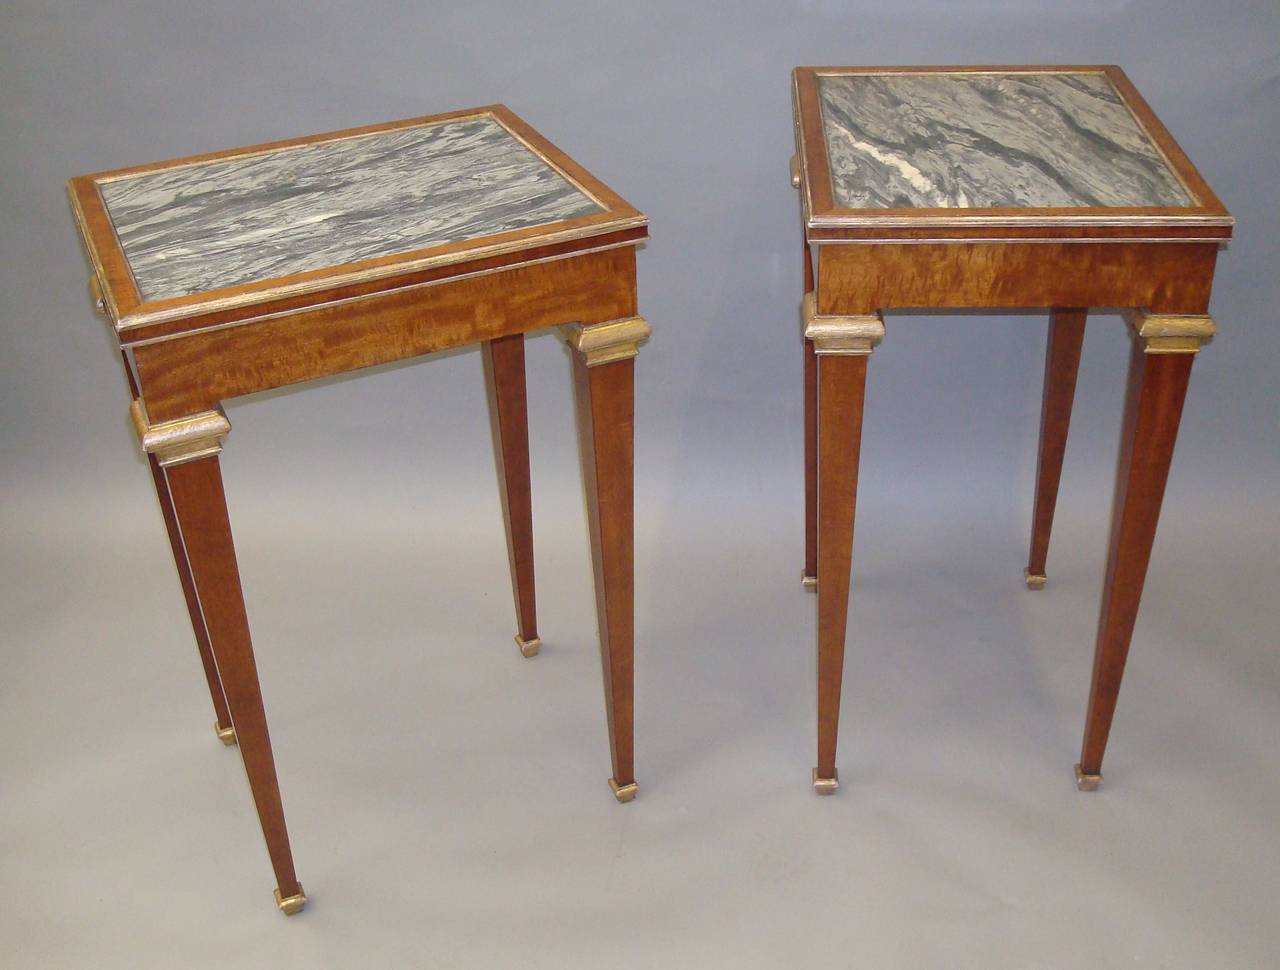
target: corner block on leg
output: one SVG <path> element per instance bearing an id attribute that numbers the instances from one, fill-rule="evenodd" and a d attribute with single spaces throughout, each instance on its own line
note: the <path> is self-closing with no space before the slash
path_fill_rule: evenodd
<path id="1" fill-rule="evenodd" d="M 130 406 L 130 415 L 144 452 L 155 456 L 160 466 L 166 468 L 219 454 L 224 440 L 231 430 L 230 424 L 221 408 L 174 420 L 152 424 L 148 420 L 142 402 L 136 398 Z"/>
<path id="2" fill-rule="evenodd" d="M 815 356 L 870 356 L 877 345 L 883 340 L 885 329 L 881 313 L 847 316 L 821 315 L 817 314 L 815 293 L 809 292 L 804 295 L 802 310 L 805 338 L 813 343 Z"/>
<path id="3" fill-rule="evenodd" d="M 582 363 L 588 368 L 637 357 L 640 344 L 651 335 L 651 327 L 642 317 L 636 316 L 591 325 L 570 324 L 561 328 L 561 333 L 571 349 L 581 355 Z"/>

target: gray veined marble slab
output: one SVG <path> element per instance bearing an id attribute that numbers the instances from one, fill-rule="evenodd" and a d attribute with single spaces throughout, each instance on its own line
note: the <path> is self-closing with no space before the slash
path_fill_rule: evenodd
<path id="1" fill-rule="evenodd" d="M 1105 75 L 1090 73 L 1015 74 L 938 73 L 930 74 L 824 75 L 817 79 L 835 204 L 840 208 L 1191 207 L 1192 200 Z"/>
<path id="2" fill-rule="evenodd" d="M 474 117 L 367 134 L 128 176 L 100 183 L 100 191 L 144 301 L 172 298 L 594 214 L 604 210 L 489 117 Z"/>

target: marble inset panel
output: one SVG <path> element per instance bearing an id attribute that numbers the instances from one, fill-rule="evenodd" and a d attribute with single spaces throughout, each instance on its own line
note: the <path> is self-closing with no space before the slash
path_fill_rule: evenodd
<path id="1" fill-rule="evenodd" d="M 1187 207 L 1195 204 L 1105 74 L 1077 73 L 966 73 L 821 75 L 817 80 L 835 205 L 842 208 L 1154 207 Z"/>
<path id="2" fill-rule="evenodd" d="M 472 117 L 325 141 L 138 174 L 100 183 L 100 191 L 144 302 L 183 296 L 595 214 L 604 210 L 490 117 Z"/>

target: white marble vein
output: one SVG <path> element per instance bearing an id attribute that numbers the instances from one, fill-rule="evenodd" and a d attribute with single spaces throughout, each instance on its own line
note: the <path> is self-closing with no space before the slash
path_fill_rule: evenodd
<path id="1" fill-rule="evenodd" d="M 598 213 L 600 207 L 490 118 L 466 118 L 141 174 L 103 183 L 100 190 L 144 301 L 176 297 Z"/>
<path id="2" fill-rule="evenodd" d="M 819 93 L 836 206 L 844 208 L 1093 207 L 1188 206 L 1193 202 L 1132 116 L 1108 78 L 1100 74 L 941 74 L 831 75 L 818 77 Z"/>

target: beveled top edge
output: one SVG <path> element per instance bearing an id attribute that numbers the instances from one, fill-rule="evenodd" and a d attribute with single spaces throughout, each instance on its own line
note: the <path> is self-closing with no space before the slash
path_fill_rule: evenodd
<path id="1" fill-rule="evenodd" d="M 390 283 L 403 276 L 447 266 L 457 266 L 459 274 L 466 274 L 471 263 L 551 244 L 567 244 L 623 230 L 647 227 L 647 217 L 638 215 L 579 228 L 543 232 L 534 237 L 470 248 L 461 252 L 451 252 L 403 259 L 391 265 L 361 270 L 358 264 L 350 264 L 351 272 L 327 271 L 324 277 L 313 280 L 288 283 L 219 299 L 207 299 L 193 305 L 150 309 L 144 303 L 138 311 L 118 318 L 112 317 L 115 330 L 120 336 L 144 328 L 185 318 L 258 305 L 287 297 L 317 294 L 355 284 L 386 281 Z M 203 297 L 231 291 L 210 290 Z M 426 255 L 432 250 L 421 250 Z"/>
<path id="2" fill-rule="evenodd" d="M 927 215 L 916 217 L 909 214 L 910 210 L 840 210 L 850 215 L 827 213 L 810 216 L 806 224 L 813 229 L 848 227 L 863 228 L 896 228 L 925 227 L 934 228 L 963 226 L 993 228 L 1042 227 L 1098 227 L 1102 228 L 1177 227 L 1230 227 L 1235 225 L 1234 216 L 1198 212 L 1199 207 L 1185 215 L 1166 214 L 1163 209 L 1152 207 L 1150 214 L 1139 211 L 1102 216 L 1099 208 L 1033 210 L 1022 215 L 1015 214 L 1018 210 L 972 208 L 963 210 L 923 209 L 918 211 L 933 213 L 956 211 L 964 214 L 957 216 Z M 882 217 L 861 214 L 872 211 L 888 213 Z"/>
<path id="3" fill-rule="evenodd" d="M 395 279 L 408 274 L 458 264 L 462 273 L 474 261 L 549 245 L 566 244 L 614 232 L 644 230 L 648 224 L 647 217 L 531 127 L 502 103 L 197 154 L 72 177 L 67 183 L 70 204 L 94 273 L 100 281 L 108 315 L 117 334 L 186 318 L 254 306 L 287 297 L 306 296 L 356 284 Z M 389 256 L 175 298 L 143 301 L 99 190 L 99 184 L 153 171 L 257 155 L 395 130 L 439 124 L 489 116 L 535 156 L 601 208 L 600 213 Z"/>
<path id="4" fill-rule="evenodd" d="M 1225 241 L 1236 222 L 1118 65 L 1093 64 L 983 65 L 801 66 L 792 69 L 793 116 L 801 178 L 800 189 L 803 221 L 808 230 L 850 230 L 850 239 L 859 239 L 858 230 L 935 228 L 972 229 L 976 237 L 1003 229 L 1044 228 L 1046 239 L 1059 238 L 1055 231 L 1078 229 L 1151 229 L 1157 238 L 1161 228 L 1200 227 L 1227 231 L 1211 234 Z M 849 75 L 1024 74 L 1073 74 L 1104 74 L 1112 83 L 1121 101 L 1197 205 L 1186 207 L 1136 207 L 1129 209 L 1090 207 L 1051 209 L 914 208 L 910 209 L 840 209 L 830 199 L 830 185 L 825 188 L 826 205 L 815 204 L 811 168 L 816 161 L 823 176 L 830 181 L 824 138 L 806 138 L 806 127 L 821 129 L 821 113 L 806 126 L 804 87 L 814 93 L 817 77 Z"/>
<path id="5" fill-rule="evenodd" d="M 1045 64 L 1041 65 L 890 65 L 868 66 L 798 66 L 792 71 L 824 75 L 846 75 L 945 74 L 1053 74 L 1076 73 L 1107 74 L 1119 66 L 1106 64 L 1079 64 L 1057 65 Z"/>

